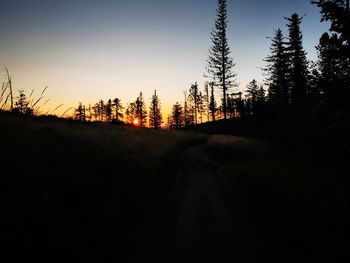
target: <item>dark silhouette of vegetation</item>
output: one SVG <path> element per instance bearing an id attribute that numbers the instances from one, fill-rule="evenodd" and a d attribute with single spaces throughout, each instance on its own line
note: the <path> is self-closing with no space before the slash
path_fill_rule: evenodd
<path id="1" fill-rule="evenodd" d="M 269 64 L 264 70 L 268 73 L 267 84 L 269 88 L 268 93 L 269 104 L 279 108 L 283 107 L 289 103 L 289 92 L 288 73 L 289 61 L 288 57 L 286 44 L 285 40 L 283 36 L 282 30 L 278 29 L 275 32 L 275 36 L 272 40 L 271 49 L 270 47 L 271 54 L 264 60 Z"/>
<path id="2" fill-rule="evenodd" d="M 187 105 L 189 113 L 191 117 L 190 118 L 196 126 L 197 123 L 198 125 L 198 118 L 199 106 L 201 99 L 201 95 L 200 95 L 197 82 L 193 84 L 192 84 L 190 89 L 189 90 L 189 94 L 187 98 Z"/>
<path id="3" fill-rule="evenodd" d="M 308 65 L 306 57 L 306 53 L 303 48 L 302 39 L 302 34 L 300 29 L 300 25 L 302 20 L 298 14 L 293 14 L 290 18 L 286 18 L 289 23 L 287 24 L 289 33 L 288 37 L 287 48 L 288 55 L 289 59 L 289 72 L 290 98 L 290 102 L 293 106 L 294 110 L 300 110 L 302 111 L 305 105 L 306 96 L 308 87 L 307 87 L 309 71 L 308 73 Z"/>
<path id="4" fill-rule="evenodd" d="M 209 57 L 207 61 L 207 65 L 206 69 L 210 77 L 212 78 L 215 85 L 222 89 L 223 96 L 222 101 L 223 116 L 225 120 L 227 117 L 227 90 L 235 85 L 234 80 L 236 75 L 232 71 L 234 64 L 232 58 L 230 57 L 231 53 L 227 37 L 227 5 L 226 0 L 218 0 L 217 14 L 217 18 L 215 22 L 215 29 L 212 30 L 211 38 L 213 46 L 209 50 Z"/>
<path id="5" fill-rule="evenodd" d="M 173 128 L 178 129 L 184 126 L 184 118 L 183 109 L 181 105 L 177 102 L 177 103 L 173 105 L 172 112 L 170 118 L 170 127 Z"/>
<path id="6" fill-rule="evenodd" d="M 146 107 L 142 93 L 141 91 L 135 102 L 135 116 L 140 122 L 141 127 L 145 127 L 147 122 L 147 112 Z"/>
<path id="7" fill-rule="evenodd" d="M 114 112 L 116 113 L 114 113 L 115 119 L 116 121 L 120 121 L 123 117 L 124 116 L 122 112 L 124 108 L 122 105 L 121 100 L 119 98 L 115 98 L 113 101 Z"/>
<path id="8" fill-rule="evenodd" d="M 161 109 L 160 100 L 155 90 L 153 97 L 152 95 L 152 99 L 149 112 L 149 126 L 156 129 L 160 128 L 162 123 L 163 123 Z"/>
<path id="9" fill-rule="evenodd" d="M 211 116 L 211 120 L 214 121 L 215 121 L 216 118 L 215 118 L 217 110 L 217 106 L 214 93 L 214 84 L 212 81 L 210 84 L 210 97 L 209 108 L 209 112 Z"/>

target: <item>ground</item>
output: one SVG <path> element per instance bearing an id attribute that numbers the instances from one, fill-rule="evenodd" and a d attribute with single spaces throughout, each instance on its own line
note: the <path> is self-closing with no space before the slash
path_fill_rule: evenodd
<path id="1" fill-rule="evenodd" d="M 342 172 L 329 165 L 320 163 L 316 153 L 307 148 L 300 149 L 294 144 L 279 145 L 273 142 L 228 135 L 207 135 L 185 131 L 153 130 L 99 123 L 83 123 L 50 117 L 33 118 L 0 113 L 1 180 L 1 224 L 5 255 L 11 258 L 56 261 L 71 259 L 83 262 L 144 262 L 148 259 L 166 262 L 221 262 L 225 261 L 252 262 L 336 262 L 335 257 L 347 255 L 346 236 L 349 213 L 347 207 L 348 200 L 343 180 L 330 179 L 332 175 L 342 178 Z"/>

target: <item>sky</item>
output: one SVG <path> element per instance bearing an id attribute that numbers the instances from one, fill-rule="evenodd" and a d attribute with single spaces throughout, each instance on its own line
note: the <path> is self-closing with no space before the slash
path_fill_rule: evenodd
<path id="1" fill-rule="evenodd" d="M 23 90 L 28 94 L 34 89 L 34 96 L 39 96 L 44 87 L 49 86 L 45 94 L 50 100 L 45 107 L 52 109 L 63 103 L 62 111 L 81 102 L 85 104 L 94 103 L 101 99 L 121 98 L 124 105 L 135 100 L 141 90 L 148 104 L 155 89 L 159 95 L 165 112 L 169 112 L 172 104 L 183 101 L 183 91 L 188 90 L 191 84 L 197 81 L 202 89 L 206 80 L 203 76 L 209 48 L 211 44 L 210 35 L 216 16 L 217 0 L 58 0 L 0 0 L 0 67 L 7 67 L 12 75 L 14 90 Z M 228 38 L 235 64 L 234 71 L 237 75 L 238 89 L 243 91 L 245 87 L 252 79 L 263 80 L 261 68 L 265 66 L 263 59 L 268 55 L 271 40 L 267 38 L 273 36 L 274 29 L 281 28 L 287 36 L 285 18 L 296 12 L 304 17 L 301 27 L 304 37 L 304 46 L 310 60 L 315 60 L 317 56 L 315 49 L 321 34 L 328 30 L 328 25 L 320 22 L 319 9 L 306 0 L 228 0 Z M 6 71 L 1 70 L 3 79 Z"/>

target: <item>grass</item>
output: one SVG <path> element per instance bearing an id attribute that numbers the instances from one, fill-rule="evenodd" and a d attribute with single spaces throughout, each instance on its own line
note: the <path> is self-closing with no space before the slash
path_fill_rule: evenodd
<path id="1" fill-rule="evenodd" d="M 148 257 L 169 262 L 210 262 L 228 255 L 233 260 L 248 262 L 266 261 L 273 262 L 293 262 L 328 261 L 334 259 L 331 251 L 336 249 L 339 256 L 346 253 L 344 239 L 348 216 L 346 186 L 341 170 L 333 164 L 320 163 L 319 158 L 322 152 L 317 153 L 307 146 L 300 147 L 292 144 L 279 145 L 273 142 L 226 135 L 206 135 L 187 131 L 155 130 L 99 123 L 85 123 L 51 117 L 28 117 L 0 112 L 1 186 L 2 230 L 7 252 L 13 258 L 31 258 L 55 261 L 70 259 L 88 262 L 144 262 Z"/>

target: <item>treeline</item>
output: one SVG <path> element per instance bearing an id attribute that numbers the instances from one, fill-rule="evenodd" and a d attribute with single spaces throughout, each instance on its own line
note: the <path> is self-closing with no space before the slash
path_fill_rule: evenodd
<path id="1" fill-rule="evenodd" d="M 144 127 L 160 128 L 163 122 L 163 119 L 161 109 L 161 103 L 156 91 L 155 91 L 152 97 L 151 103 L 148 112 L 146 105 L 142 92 L 141 92 L 134 102 L 129 103 L 125 106 L 122 105 L 121 99 L 117 98 L 105 101 L 101 100 L 93 105 L 89 104 L 87 107 L 80 102 L 78 106 L 74 111 L 74 119 L 81 121 L 113 122 L 119 124 L 127 123 L 127 124 Z"/>

